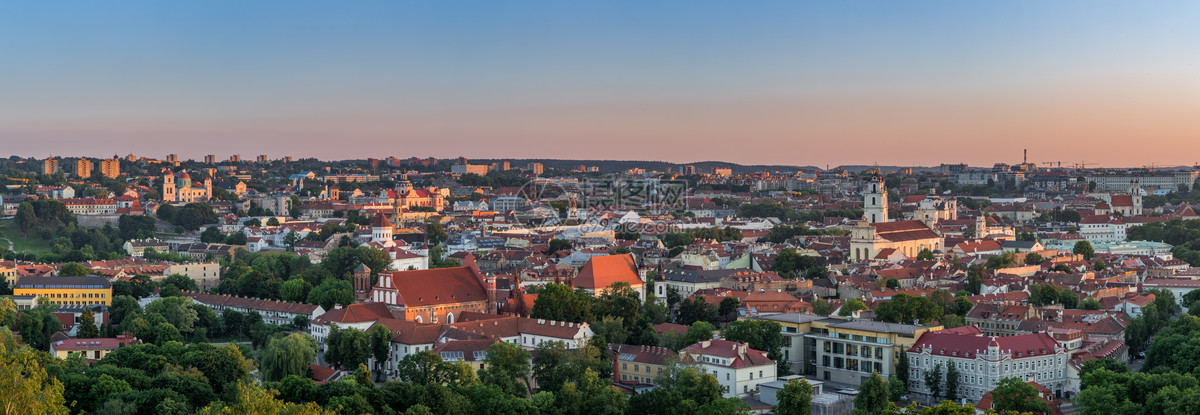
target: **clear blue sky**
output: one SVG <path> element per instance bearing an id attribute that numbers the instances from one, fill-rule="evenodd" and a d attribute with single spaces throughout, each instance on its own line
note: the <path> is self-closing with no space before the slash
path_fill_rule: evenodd
<path id="1" fill-rule="evenodd" d="M 931 164 L 962 161 L 977 164 L 1019 160 L 1021 148 L 1030 148 L 1032 161 L 1069 160 L 1131 165 L 1200 162 L 1200 88 L 1200 2 L 1022 1 L 692 1 L 212 1 L 6 2 L 0 9 L 0 153 L 39 156 L 180 153 L 184 158 L 229 154 L 337 158 L 432 156 L 657 159 L 682 162 L 715 159 L 746 163 L 826 164 L 831 163 Z"/>

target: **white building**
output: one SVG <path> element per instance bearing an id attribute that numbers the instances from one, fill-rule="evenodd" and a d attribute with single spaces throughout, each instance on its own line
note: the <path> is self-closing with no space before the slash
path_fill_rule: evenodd
<path id="1" fill-rule="evenodd" d="M 1126 230 L 1129 225 L 1117 218 L 1104 215 L 1096 215 L 1083 218 L 1079 223 L 1079 234 L 1092 243 L 1103 242 L 1119 242 L 1126 240 Z"/>
<path id="2" fill-rule="evenodd" d="M 1046 333 L 999 337 L 988 337 L 952 333 L 931 332 L 923 334 L 908 352 L 909 366 L 910 392 L 929 397 L 930 392 L 924 376 L 940 365 L 941 385 L 944 390 L 947 367 L 953 365 L 959 373 L 958 397 L 974 403 L 994 389 L 1003 378 L 1017 378 L 1025 382 L 1034 381 L 1061 396 L 1068 385 L 1067 365 L 1072 352 Z M 941 397 L 946 397 L 943 390 Z"/>
<path id="3" fill-rule="evenodd" d="M 776 381 L 776 362 L 768 358 L 765 352 L 751 349 L 746 344 L 720 339 L 702 341 L 687 347 L 680 351 L 681 361 L 697 364 L 702 373 L 713 374 L 723 388 L 725 397 L 740 397 L 758 391 L 760 384 Z"/>

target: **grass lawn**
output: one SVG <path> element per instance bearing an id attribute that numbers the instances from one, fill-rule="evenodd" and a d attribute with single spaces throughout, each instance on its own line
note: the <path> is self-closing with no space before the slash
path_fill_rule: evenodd
<path id="1" fill-rule="evenodd" d="M 35 235 L 31 235 L 27 238 L 23 237 L 13 221 L 9 220 L 0 221 L 0 237 L 7 238 L 13 242 L 14 251 L 21 253 L 41 253 L 50 251 L 51 247 L 47 241 L 41 239 Z M 7 249 L 8 243 L 0 238 L 0 245 Z"/>

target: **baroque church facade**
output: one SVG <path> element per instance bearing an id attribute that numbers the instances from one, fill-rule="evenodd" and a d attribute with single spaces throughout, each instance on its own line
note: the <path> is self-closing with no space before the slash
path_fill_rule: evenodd
<path id="1" fill-rule="evenodd" d="M 863 218 L 851 228 L 850 253 L 851 259 L 857 261 L 869 261 L 881 256 L 885 257 L 898 252 L 910 258 L 914 258 L 923 250 L 927 249 L 934 252 L 944 252 L 944 239 L 934 228 L 933 218 L 925 217 L 926 220 L 909 220 L 891 221 L 888 217 L 887 193 L 882 177 L 876 176 L 866 184 L 863 194 L 864 201 Z"/>

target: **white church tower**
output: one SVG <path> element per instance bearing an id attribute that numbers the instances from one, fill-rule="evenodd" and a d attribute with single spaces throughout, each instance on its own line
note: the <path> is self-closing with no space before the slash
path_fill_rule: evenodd
<path id="1" fill-rule="evenodd" d="M 1142 189 L 1140 185 L 1140 180 L 1136 180 L 1131 182 L 1130 190 L 1132 206 L 1132 211 L 1130 214 L 1133 216 L 1139 216 L 1143 214 L 1143 204 Z"/>
<path id="2" fill-rule="evenodd" d="M 887 194 L 883 179 L 880 175 L 875 175 L 867 185 L 863 194 L 864 198 L 864 218 L 869 223 L 888 222 L 888 207 Z"/>

